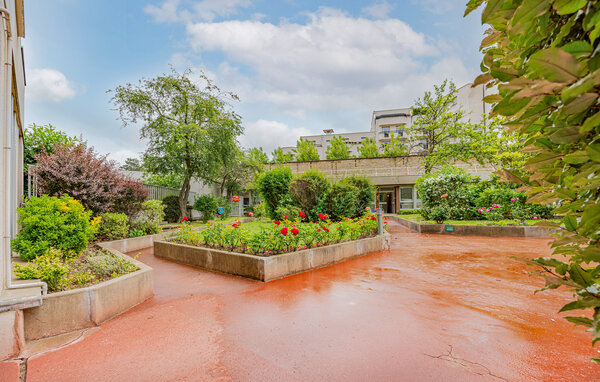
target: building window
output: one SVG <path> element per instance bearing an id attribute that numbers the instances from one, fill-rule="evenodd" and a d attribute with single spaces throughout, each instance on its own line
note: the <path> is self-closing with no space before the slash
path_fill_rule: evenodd
<path id="1" fill-rule="evenodd" d="M 382 130 L 384 138 L 389 138 L 390 136 L 390 128 L 389 126 L 386 126 L 382 127 Z"/>

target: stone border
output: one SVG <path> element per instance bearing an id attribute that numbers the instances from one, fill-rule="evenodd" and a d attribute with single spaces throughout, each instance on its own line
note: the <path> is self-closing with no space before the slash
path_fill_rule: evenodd
<path id="1" fill-rule="evenodd" d="M 197 267 L 217 272 L 239 276 L 266 282 L 314 269 L 337 263 L 357 256 L 389 249 L 390 243 L 390 237 L 387 233 L 381 236 L 346 242 L 294 252 L 271 256 L 258 256 L 231 252 L 207 248 L 179 244 L 163 241 L 154 241 L 154 256 Z"/>
<path id="2" fill-rule="evenodd" d="M 393 215 L 385 215 L 389 218 L 393 219 L 403 226 L 419 233 L 426 234 L 440 234 L 453 235 L 476 236 L 501 237 L 523 237 L 550 238 L 551 231 L 545 228 L 534 226 L 489 226 L 467 225 L 453 225 L 455 231 L 451 232 L 446 231 L 446 226 L 453 226 L 448 224 L 423 224 L 419 223 Z"/>
<path id="3" fill-rule="evenodd" d="M 24 331 L 25 337 L 28 341 L 69 332 L 76 330 L 98 325 L 124 312 L 153 296 L 153 269 L 113 248 L 120 246 L 131 251 L 137 246 L 147 242 L 149 236 L 134 238 L 138 241 L 126 242 L 131 239 L 115 241 L 125 243 L 105 242 L 98 245 L 114 254 L 135 264 L 139 270 L 92 286 L 48 294 L 43 296 L 43 302 L 41 306 L 24 310 Z"/>

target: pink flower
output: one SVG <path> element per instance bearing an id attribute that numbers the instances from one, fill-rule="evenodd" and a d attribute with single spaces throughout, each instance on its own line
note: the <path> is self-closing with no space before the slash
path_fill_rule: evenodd
<path id="1" fill-rule="evenodd" d="M 251 218 L 252 216 L 253 218 L 254 214 L 253 212 L 249 212 L 248 214 Z"/>
<path id="2" fill-rule="evenodd" d="M 285 220 L 289 219 L 288 218 L 288 217 L 284 215 L 283 218 Z"/>
<path id="3" fill-rule="evenodd" d="M 538 217 L 533 217 L 533 220 L 538 220 Z"/>
<path id="4" fill-rule="evenodd" d="M 516 198 L 517 202 L 519 199 L 520 198 Z"/>
<path id="5" fill-rule="evenodd" d="M 486 212 L 490 212 L 490 209 L 486 209 Z"/>
<path id="6" fill-rule="evenodd" d="M 511 202 L 515 202 L 515 199 L 513 198 L 511 198 Z"/>
<path id="7" fill-rule="evenodd" d="M 483 213 L 483 209 L 481 208 L 476 211 L 479 213 Z"/>

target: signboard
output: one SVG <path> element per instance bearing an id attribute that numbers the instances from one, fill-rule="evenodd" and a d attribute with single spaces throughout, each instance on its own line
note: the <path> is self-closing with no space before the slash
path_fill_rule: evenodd
<path id="1" fill-rule="evenodd" d="M 448 232 L 453 232 L 455 231 L 455 227 L 450 225 L 446 225 L 445 227 L 445 231 Z"/>

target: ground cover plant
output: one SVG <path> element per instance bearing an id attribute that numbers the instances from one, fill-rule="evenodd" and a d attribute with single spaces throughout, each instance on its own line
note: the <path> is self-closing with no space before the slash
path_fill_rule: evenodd
<path id="1" fill-rule="evenodd" d="M 533 226 L 542 221 L 542 219 L 536 219 L 535 218 L 522 220 L 518 219 L 485 220 L 444 220 L 443 224 L 452 225 L 468 225 L 491 226 Z M 417 213 L 413 213 L 411 214 L 401 214 L 401 218 L 413 221 L 422 224 L 438 224 L 433 220 L 427 220 Z M 546 222 L 557 223 L 561 221 L 560 219 L 547 219 Z"/>
<path id="2" fill-rule="evenodd" d="M 199 246 L 256 255 L 267 256 L 290 252 L 352 240 L 375 236 L 377 232 L 377 222 L 376 215 L 368 210 L 362 217 L 353 219 L 345 218 L 338 222 L 333 222 L 328 215 L 320 214 L 317 221 L 304 221 L 307 215 L 300 210 L 296 217 L 285 216 L 282 220 L 242 223 L 236 220 L 231 224 L 214 223 L 201 230 L 188 226 L 181 227 L 177 233 L 167 240 L 175 243 Z"/>
<path id="3" fill-rule="evenodd" d="M 528 262 L 541 267 L 540 273 L 546 280 L 545 289 L 555 289 L 564 286 L 573 292 L 573 300 L 561 308 L 561 312 L 581 311 L 581 315 L 565 317 L 572 323 L 586 327 L 593 337 L 592 345 L 600 340 L 600 215 L 600 109 L 598 105 L 600 64 L 600 2 L 584 0 L 530 1 L 497 0 L 470 0 L 465 15 L 482 5 L 481 22 L 490 26 L 481 44 L 481 49 L 484 55 L 481 67 L 483 73 L 473 83 L 497 87 L 499 92 L 484 99 L 493 104 L 492 114 L 508 117 L 506 125 L 526 138 L 526 147 L 531 156 L 521 171 L 504 171 L 505 180 L 520 184 L 527 192 L 531 200 L 543 204 L 557 203 L 556 213 L 564 216 L 562 224 L 553 226 L 560 229 L 553 244 L 555 258 L 538 258 Z"/>

